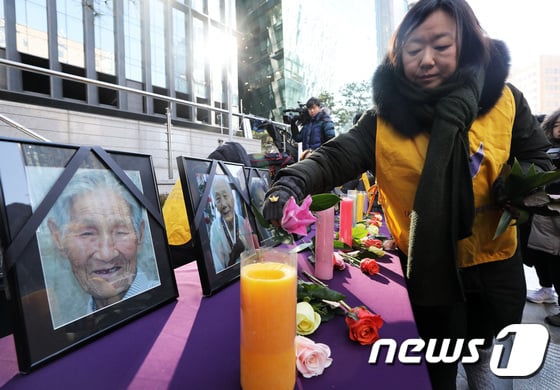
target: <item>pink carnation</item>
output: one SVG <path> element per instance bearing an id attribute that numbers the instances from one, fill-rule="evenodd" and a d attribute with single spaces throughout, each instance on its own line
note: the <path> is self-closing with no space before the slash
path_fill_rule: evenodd
<path id="1" fill-rule="evenodd" d="M 294 198 L 290 196 L 290 198 L 284 207 L 281 225 L 284 230 L 289 233 L 294 233 L 300 235 L 307 235 L 307 226 L 316 221 L 316 219 L 310 211 L 309 208 L 313 199 L 308 195 L 303 201 L 301 206 L 298 206 Z"/>
<path id="2" fill-rule="evenodd" d="M 321 375 L 325 369 L 331 365 L 333 360 L 330 356 L 331 352 L 329 347 L 325 344 L 320 343 L 316 343 L 307 337 L 298 335 L 295 340 L 296 346 L 296 366 L 299 372 L 306 378 L 312 378 L 310 377 Z"/>

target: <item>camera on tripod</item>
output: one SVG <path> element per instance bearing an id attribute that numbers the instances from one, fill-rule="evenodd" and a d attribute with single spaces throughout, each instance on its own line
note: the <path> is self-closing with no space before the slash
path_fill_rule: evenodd
<path id="1" fill-rule="evenodd" d="M 283 110 L 283 122 L 287 124 L 294 124 L 300 126 L 308 123 L 311 119 L 306 106 L 304 103 L 298 103 L 298 108 L 291 108 Z"/>
<path id="2" fill-rule="evenodd" d="M 547 153 L 558 170 L 559 168 L 560 170 L 560 147 L 553 147 L 548 150 Z"/>

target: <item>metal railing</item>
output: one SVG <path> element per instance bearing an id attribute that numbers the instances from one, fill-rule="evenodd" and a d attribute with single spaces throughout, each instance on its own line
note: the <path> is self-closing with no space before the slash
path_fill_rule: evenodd
<path id="1" fill-rule="evenodd" d="M 33 138 L 37 140 L 43 141 L 46 142 L 50 142 L 50 140 L 29 129 L 2 114 L 0 114 L 0 120 L 9 125 L 23 132 Z"/>
<path id="2" fill-rule="evenodd" d="M 283 127 L 287 127 L 286 123 L 272 121 L 266 118 L 260 117 L 254 115 L 234 112 L 230 109 L 226 110 L 220 108 L 168 96 L 110 83 L 70 74 L 14 61 L 0 58 L 0 65 L 4 65 L 10 67 L 45 75 L 59 77 L 59 78 L 110 89 L 138 94 L 144 96 L 166 101 L 176 103 L 193 107 L 227 114 L 231 114 L 242 119 L 245 118 L 257 120 L 265 120 L 269 121 L 275 125 Z M 229 124 L 230 129 L 231 131 L 231 124 Z"/>
<path id="3" fill-rule="evenodd" d="M 245 119 L 261 121 L 267 121 L 288 131 L 288 125 L 282 122 L 277 122 L 264 118 L 248 114 L 233 112 L 230 104 L 227 110 L 209 105 L 203 104 L 159 94 L 97 80 L 44 68 L 18 62 L 6 59 L 0 58 L 0 65 L 54 77 L 94 86 L 120 91 L 132 93 L 168 102 L 168 108 L 166 111 L 166 127 L 168 143 L 168 151 L 171 155 L 171 120 L 170 115 L 172 103 L 178 104 L 228 115 L 230 118 L 234 116 L 239 118 L 239 123 L 243 124 Z M 49 140 L 6 117 L 2 116 L 0 120 L 36 139 L 49 142 Z M 228 134 L 231 142 L 233 135 L 233 121 L 230 120 L 228 124 Z M 170 158 L 168 162 L 170 175 L 172 175 L 173 163 Z M 244 138 L 248 134 L 244 131 Z"/>

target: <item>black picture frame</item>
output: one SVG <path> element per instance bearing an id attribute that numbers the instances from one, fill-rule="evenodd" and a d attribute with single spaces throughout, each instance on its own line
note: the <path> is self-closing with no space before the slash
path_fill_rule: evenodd
<path id="1" fill-rule="evenodd" d="M 245 167 L 247 186 L 249 193 L 251 205 L 251 212 L 255 214 L 255 207 L 262 217 L 262 207 L 264 203 L 265 195 L 271 184 L 271 177 L 270 170 L 264 168 L 252 167 Z M 276 244 L 271 230 L 265 227 L 259 222 L 257 217 L 255 216 L 255 223 L 256 227 L 255 231 L 257 234 L 259 242 L 259 246 L 273 246 Z"/>
<path id="2" fill-rule="evenodd" d="M 106 150 L 96 146 L 81 146 L 0 138 L 0 214 L 2 223 L 0 229 L 6 278 L 15 313 L 14 335 L 19 371 L 26 373 L 176 298 L 178 293 L 175 277 L 171 264 L 151 155 Z M 91 215 L 85 210 L 76 213 L 71 210 L 78 205 L 79 196 L 64 204 L 74 185 L 85 177 L 111 181 L 111 190 L 103 190 L 104 186 L 82 185 L 87 191 L 94 189 L 94 194 L 87 192 L 82 203 L 92 208 L 94 204 L 105 204 L 120 211 L 114 213 L 106 212 L 99 225 L 93 218 L 86 223 L 76 224 L 74 216 Z M 75 252 L 84 255 L 83 265 L 102 260 L 99 250 L 107 252 L 106 264 L 91 271 L 77 262 Z M 98 294 L 115 294 L 106 307 L 100 303 Z M 114 289 L 107 293 L 96 290 L 100 285 Z M 121 190 L 119 198 L 108 194 Z M 129 244 L 124 250 L 116 244 Z M 72 245 L 79 249 L 72 253 Z"/>
<path id="3" fill-rule="evenodd" d="M 250 210 L 250 199 L 247 187 L 244 165 L 225 161 L 179 156 L 177 161 L 193 243 L 203 295 L 209 296 L 239 278 L 240 271 L 239 256 L 227 256 L 245 249 L 250 250 L 254 248 L 256 238 L 254 217 Z M 236 213 L 234 228 L 229 230 L 222 218 L 220 208 L 214 198 L 212 189 L 217 183 L 226 181 L 235 201 L 233 210 L 227 211 Z M 242 243 L 243 247 L 236 246 L 234 251 L 232 242 Z"/>

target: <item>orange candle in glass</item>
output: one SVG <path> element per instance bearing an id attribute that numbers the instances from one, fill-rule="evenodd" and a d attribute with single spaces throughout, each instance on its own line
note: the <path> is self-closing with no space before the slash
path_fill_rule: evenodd
<path id="1" fill-rule="evenodd" d="M 275 248 L 258 249 L 256 254 L 241 261 L 240 281 L 241 321 L 241 385 L 244 390 L 261 389 L 294 389 L 296 376 L 295 355 L 297 285 L 297 254 Z"/>

